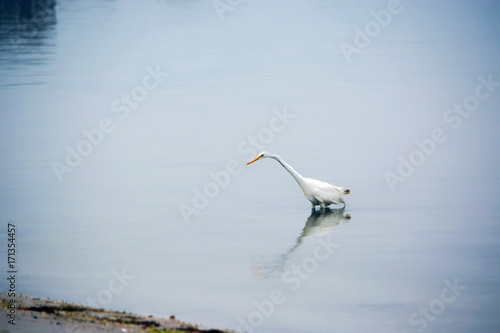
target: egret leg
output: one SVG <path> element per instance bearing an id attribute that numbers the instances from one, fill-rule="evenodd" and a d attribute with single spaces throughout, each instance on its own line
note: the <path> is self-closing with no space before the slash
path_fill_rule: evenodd
<path id="1" fill-rule="evenodd" d="M 320 203 L 320 206 L 322 210 L 325 210 L 326 207 L 324 203 Z"/>

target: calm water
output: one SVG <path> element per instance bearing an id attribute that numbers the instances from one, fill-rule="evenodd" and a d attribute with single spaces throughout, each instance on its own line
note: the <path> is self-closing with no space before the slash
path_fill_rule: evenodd
<path id="1" fill-rule="evenodd" d="M 444 120 L 446 110 L 476 92 L 480 76 L 500 82 L 500 5 L 494 1 L 467 1 L 438 4 L 434 1 L 402 1 L 399 13 L 348 63 L 339 46 L 342 41 L 354 45 L 355 26 L 363 28 L 373 19 L 370 12 L 387 8 L 386 1 L 244 1 L 220 18 L 211 1 L 127 1 L 59 0 L 53 10 L 36 6 L 20 8 L 1 0 L 0 75 L 0 151 L 1 243 L 5 250 L 7 221 L 17 225 L 18 292 L 87 304 L 93 298 L 99 305 L 115 309 L 166 316 L 202 323 L 208 326 L 244 330 L 237 318 L 254 323 L 256 332 L 442 332 L 495 332 L 499 329 L 500 283 L 499 124 L 500 86 L 483 100 L 470 116 Z M 262 149 L 278 154 L 304 175 L 352 189 L 346 210 L 311 214 L 310 206 L 295 182 L 274 160 L 264 160 L 248 166 L 243 165 Z M 438 127 L 447 138 L 428 155 L 413 153 L 422 164 L 391 191 L 384 174 L 398 172 L 399 155 L 406 159 L 417 149 L 414 140 L 427 140 Z M 196 189 L 203 191 L 206 185 L 213 199 L 195 199 L 199 209 L 186 222 L 179 208 L 192 207 Z M 210 172 L 220 173 L 229 164 L 234 171 L 222 188 L 213 186 Z M 124 270 L 131 277 L 119 291 L 109 288 L 115 272 Z M 93 136 L 97 146 L 80 143 L 87 138 L 81 133 L 103 126 L 111 133 Z M 69 149 L 90 152 L 71 168 L 64 162 Z M 456 279 L 466 290 L 441 294 Z M 60 182 L 54 170 L 54 161 L 67 166 Z M 268 301 L 279 293 L 279 301 L 271 312 Z M 285 121 L 277 119 L 276 112 L 291 115 Z M 422 315 L 418 309 L 430 307 L 430 314 Z M 129 94 L 137 96 L 135 101 L 125 102 Z"/>

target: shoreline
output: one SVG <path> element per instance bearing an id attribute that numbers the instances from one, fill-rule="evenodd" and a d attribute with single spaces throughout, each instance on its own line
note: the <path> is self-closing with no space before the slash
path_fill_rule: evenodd
<path id="1" fill-rule="evenodd" d="M 108 310 L 103 308 L 97 308 L 60 301 L 26 296 L 22 295 L 16 297 L 15 325 L 9 324 L 9 302 L 11 298 L 5 293 L 0 293 L 0 311 L 2 319 L 0 323 L 0 333 L 11 332 L 19 332 L 28 333 L 32 332 L 49 333 L 109 332 L 126 333 L 158 333 L 163 332 L 167 333 L 181 332 L 204 333 L 234 333 L 234 331 L 204 328 L 200 325 L 179 321 L 173 315 L 168 319 L 158 317 L 141 315 L 125 312 Z"/>

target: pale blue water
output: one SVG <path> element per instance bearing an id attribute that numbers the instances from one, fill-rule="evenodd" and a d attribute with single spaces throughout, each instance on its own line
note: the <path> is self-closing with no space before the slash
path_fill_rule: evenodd
<path id="1" fill-rule="evenodd" d="M 1 248 L 6 248 L 8 220 L 17 226 L 18 291 L 28 295 L 86 303 L 92 298 L 109 308 L 177 318 L 219 328 L 239 329 L 238 318 L 255 321 L 255 332 L 495 332 L 499 329 L 500 283 L 499 127 L 500 87 L 480 92 L 491 92 L 467 118 L 444 120 L 445 111 L 474 93 L 481 77 L 500 81 L 499 3 L 493 1 L 437 2 L 429 1 L 401 1 L 401 11 L 348 63 L 339 46 L 341 42 L 354 44 L 354 29 L 374 20 L 370 13 L 388 8 L 386 1 L 244 1 L 220 19 L 211 1 L 123 1 L 59 0 L 53 14 L 34 24 L 26 14 L 2 1 L 0 51 L 0 148 Z M 310 205 L 295 182 L 274 160 L 264 160 L 245 167 L 254 154 L 263 149 L 280 155 L 303 175 L 352 189 L 345 211 L 310 216 Z M 447 136 L 393 192 L 384 177 L 386 172 L 397 174 L 400 155 L 407 159 L 417 147 L 414 141 L 428 139 L 437 127 Z M 51 164 L 66 164 L 67 146 L 75 150 L 85 137 L 81 131 L 96 129 L 105 118 L 112 129 L 82 162 L 59 180 Z M 179 207 L 193 207 L 194 191 L 213 181 L 209 173 L 224 170 L 230 162 L 234 171 L 227 185 L 210 190 L 219 192 L 186 223 Z M 158 83 L 136 106 L 120 100 L 140 88 L 151 70 L 169 74 L 146 80 L 149 85 Z M 466 286 L 452 302 L 443 303 L 442 290 L 455 280 Z M 121 291 L 111 293 L 109 284 L 117 270 L 132 276 Z M 282 294 L 269 317 L 253 303 L 268 304 L 274 289 Z M 428 320 L 418 311 L 431 305 L 435 307 Z M 312 272 L 301 275 L 290 270 L 299 265 Z M 319 247 L 322 242 L 333 242 L 331 253 Z M 286 111 L 291 116 L 284 121 L 276 117 Z M 251 139 L 263 146 L 251 150 Z M 2 291 L 8 286 L 2 277 Z"/>

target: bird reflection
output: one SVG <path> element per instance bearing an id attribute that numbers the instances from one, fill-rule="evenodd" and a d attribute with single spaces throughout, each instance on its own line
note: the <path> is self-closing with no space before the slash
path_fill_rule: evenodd
<path id="1" fill-rule="evenodd" d="M 345 221 L 351 218 L 349 214 L 344 214 L 346 208 L 336 209 L 330 209 L 315 210 L 313 209 L 301 233 L 296 240 L 294 245 L 289 248 L 285 253 L 281 254 L 278 258 L 269 260 L 263 259 L 254 263 L 252 269 L 255 274 L 260 278 L 265 279 L 279 276 L 284 270 L 286 264 L 290 258 L 302 244 L 305 238 L 309 237 L 322 236 L 332 231 L 332 229 Z"/>

